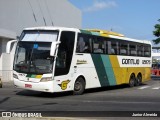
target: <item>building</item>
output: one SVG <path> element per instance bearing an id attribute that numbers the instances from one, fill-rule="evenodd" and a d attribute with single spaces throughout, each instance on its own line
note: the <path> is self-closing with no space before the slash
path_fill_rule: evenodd
<path id="1" fill-rule="evenodd" d="M 12 72 L 13 54 L 14 56 L 15 45 L 10 55 L 5 53 L 6 47 L 7 42 L 11 40 L 17 39 L 23 29 L 27 27 L 46 26 L 55 26 L 72 27 L 81 28 L 81 11 L 74 6 L 69 2 L 66 0 L 0 0 L 0 77 L 2 81 L 6 81 L 11 80 Z"/>

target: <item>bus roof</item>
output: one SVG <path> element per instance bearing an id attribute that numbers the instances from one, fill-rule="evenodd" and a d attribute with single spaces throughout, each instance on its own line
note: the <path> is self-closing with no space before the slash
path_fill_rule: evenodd
<path id="1" fill-rule="evenodd" d="M 142 43 L 150 44 L 151 46 L 151 42 L 148 40 L 140 40 L 126 37 L 121 37 L 117 36 L 109 35 L 110 38 L 113 38 L 123 40 L 131 41 L 135 42 Z"/>
<path id="2" fill-rule="evenodd" d="M 132 41 L 142 43 L 151 44 L 151 42 L 146 40 L 139 40 L 125 37 L 124 35 L 116 32 L 104 30 L 96 29 L 82 29 L 72 28 L 64 27 L 48 26 L 43 26 L 39 27 L 36 27 L 26 28 L 23 30 L 58 30 L 63 31 L 61 30 L 72 31 L 79 32 L 87 34 L 91 34 L 93 35 L 105 37 L 118 39 L 123 40 Z"/>
<path id="3" fill-rule="evenodd" d="M 44 26 L 46 27 L 42 26 L 40 27 L 36 27 L 26 28 L 23 30 L 58 30 L 63 31 L 61 30 L 73 31 L 80 32 L 80 29 L 74 28 L 63 27 L 49 26 Z"/>
<path id="4" fill-rule="evenodd" d="M 110 35 L 118 36 L 123 37 L 124 37 L 124 35 L 116 32 L 104 30 L 98 29 L 87 29 L 87 31 L 98 33 L 101 35 L 99 36 L 105 36 L 106 37 Z"/>
<path id="5" fill-rule="evenodd" d="M 81 32 L 83 33 L 95 35 L 100 36 L 111 38 L 113 38 L 123 40 L 131 41 L 141 43 L 151 44 L 151 42 L 147 40 L 139 40 L 126 37 L 122 34 L 116 32 L 104 30 L 96 29 L 90 29 L 82 30 L 81 28 Z"/>

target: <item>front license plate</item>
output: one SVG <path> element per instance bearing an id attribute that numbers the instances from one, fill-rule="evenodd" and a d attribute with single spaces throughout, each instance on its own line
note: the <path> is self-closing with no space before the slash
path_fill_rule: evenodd
<path id="1" fill-rule="evenodd" d="M 25 84 L 25 88 L 32 88 L 32 85 L 30 84 Z"/>

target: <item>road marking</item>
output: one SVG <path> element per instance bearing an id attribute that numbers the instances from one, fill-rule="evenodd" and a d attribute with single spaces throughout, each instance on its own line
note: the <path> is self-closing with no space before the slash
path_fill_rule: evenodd
<path id="1" fill-rule="evenodd" d="M 159 87 L 155 87 L 151 89 L 160 89 L 160 85 Z"/>
<path id="2" fill-rule="evenodd" d="M 145 86 L 138 88 L 139 89 L 145 89 L 151 87 L 149 86 Z"/>
<path id="3" fill-rule="evenodd" d="M 7 111 L 4 109 L 0 109 L 0 112 Z"/>
<path id="4" fill-rule="evenodd" d="M 83 101 L 81 102 L 88 103 L 113 103 L 117 104 L 115 103 L 120 104 L 118 103 L 127 104 L 156 104 L 160 102 L 149 102 L 145 101 L 147 102 L 143 101 L 139 102 L 141 101 L 92 101 L 86 100 L 88 101 Z"/>

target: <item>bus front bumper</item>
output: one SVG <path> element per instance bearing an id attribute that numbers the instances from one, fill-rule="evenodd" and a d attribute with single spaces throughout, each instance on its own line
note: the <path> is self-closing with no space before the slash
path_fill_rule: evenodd
<path id="1" fill-rule="evenodd" d="M 42 82 L 32 82 L 22 81 L 15 79 L 14 78 L 14 83 L 15 87 L 24 89 L 36 91 L 47 92 L 52 92 L 53 93 L 54 92 L 53 87 L 54 89 L 53 82 L 54 81 Z"/>

